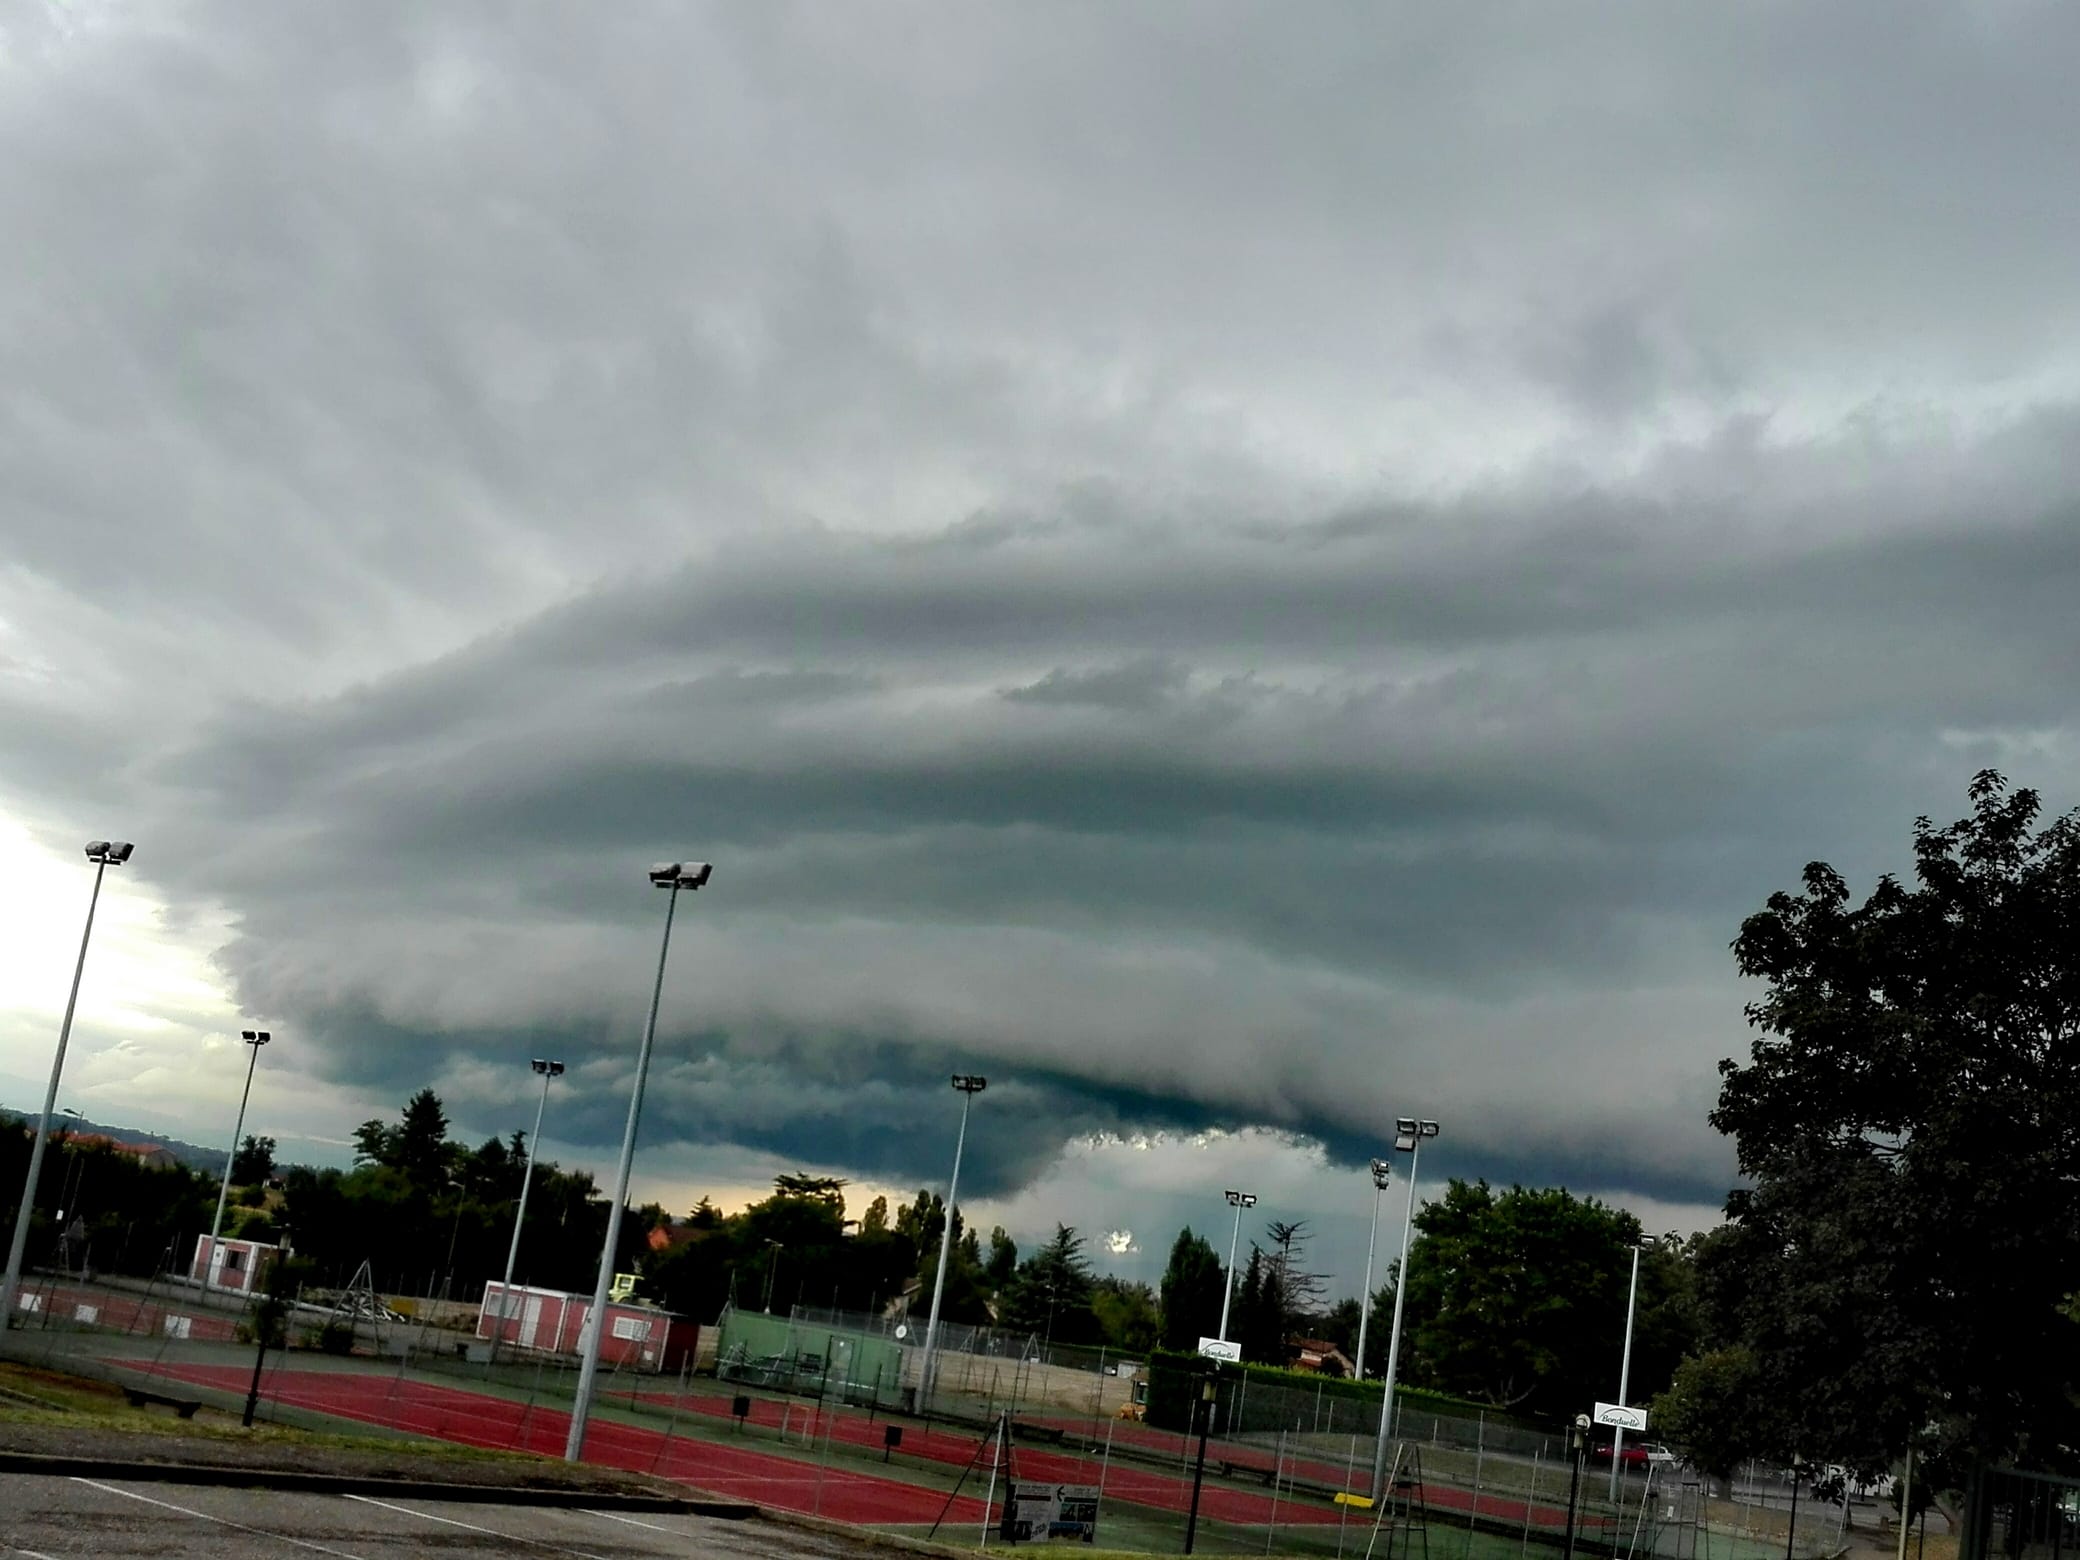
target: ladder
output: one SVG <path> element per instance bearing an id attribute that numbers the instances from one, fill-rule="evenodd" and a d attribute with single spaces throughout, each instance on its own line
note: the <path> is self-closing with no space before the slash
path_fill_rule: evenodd
<path id="1" fill-rule="evenodd" d="M 1427 1508 L 1419 1443 L 1399 1442 L 1384 1498 L 1376 1509 L 1374 1525 L 1365 1555 L 1371 1560 L 1383 1528 L 1387 1537 L 1381 1560 L 1396 1560 L 1396 1538 L 1401 1544 L 1399 1560 L 1419 1560 L 1429 1560 Z"/>

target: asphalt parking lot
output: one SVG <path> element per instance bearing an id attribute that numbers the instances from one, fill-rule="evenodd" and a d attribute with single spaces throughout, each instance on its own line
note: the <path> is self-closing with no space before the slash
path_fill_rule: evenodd
<path id="1" fill-rule="evenodd" d="M 688 1515 L 606 1512 L 492 1504 L 462 1504 L 387 1497 L 336 1496 L 83 1478 L 0 1475 L 0 1556 L 47 1560 L 84 1555 L 125 1560 L 194 1556 L 230 1560 L 322 1555 L 344 1560 L 402 1560 L 431 1553 L 494 1556 L 573 1556 L 599 1560 L 633 1560 L 637 1557 L 743 1556 L 758 1560 L 830 1560 L 875 1552 L 862 1543 L 758 1520 L 728 1521 Z"/>

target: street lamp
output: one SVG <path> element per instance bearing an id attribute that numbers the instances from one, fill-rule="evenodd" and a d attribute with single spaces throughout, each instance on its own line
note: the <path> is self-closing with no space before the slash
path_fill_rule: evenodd
<path id="1" fill-rule="evenodd" d="M 589 1416 L 624 1204 L 628 1194 L 633 1155 L 656 1026 L 672 925 L 679 891 L 697 891 L 711 879 L 712 865 L 704 862 L 673 862 L 653 865 L 647 873 L 652 886 L 670 891 L 649 1015 L 638 1056 L 633 1087 L 591 1311 L 590 1325 L 583 1339 L 580 1377 L 573 1404 L 565 1452 L 566 1461 L 577 1462 L 582 1453 Z"/>
<path id="2" fill-rule="evenodd" d="M 99 893 L 106 867 L 126 864 L 135 849 L 131 843 L 96 840 L 85 844 L 86 858 L 97 866 L 82 940 L 35 1138 L 8 1254 L 4 1277 L 0 1277 L 0 1331 L 13 1324 L 22 1266 L 37 1184 L 45 1153 Z"/>
<path id="3" fill-rule="evenodd" d="M 522 1183 L 516 1210 L 515 1223 L 501 1289 L 500 1312 L 491 1338 L 491 1354 L 494 1361 L 503 1335 L 503 1322 L 513 1311 L 511 1293 L 532 1177 L 532 1166 L 538 1156 L 538 1145 L 550 1081 L 564 1073 L 566 1065 L 562 1061 L 534 1058 L 531 1062 L 532 1069 L 543 1081 L 533 1133 L 526 1141 Z"/>
<path id="4" fill-rule="evenodd" d="M 951 1087 L 963 1095 L 961 1117 L 942 1225 L 940 1249 L 919 1377 L 920 1407 L 928 1412 L 933 1383 L 936 1337 L 952 1239 L 952 1226 L 959 1171 L 969 1113 L 974 1096 L 987 1087 L 984 1075 L 951 1075 Z"/>
<path id="5" fill-rule="evenodd" d="M 779 1254 L 785 1247 L 785 1242 L 772 1238 L 766 1238 L 763 1243 L 773 1251 L 768 1261 L 768 1273 L 763 1308 L 766 1314 L 772 1314 L 772 1301 L 776 1283 Z"/>
<path id="6" fill-rule="evenodd" d="M 220 1194 L 213 1219 L 209 1240 L 203 1254 L 202 1281 L 205 1292 L 211 1287 L 211 1277 L 235 1161 L 242 1141 L 243 1118 L 246 1111 L 260 1048 L 271 1041 L 270 1031 L 241 1031 L 242 1042 L 250 1046 L 249 1067 L 231 1141 L 231 1149 L 220 1185 Z"/>
<path id="7" fill-rule="evenodd" d="M 1376 1501 L 1385 1499 L 1386 1454 L 1391 1425 L 1403 1314 L 1409 1279 L 1408 1268 L 1421 1142 L 1439 1135 L 1439 1124 L 1431 1119 L 1397 1118 L 1393 1150 L 1411 1154 L 1402 1248 L 1390 1334 L 1380 1425 L 1376 1441 L 1372 1492 Z"/>
<path id="8" fill-rule="evenodd" d="M 1619 1406 L 1628 1406 L 1629 1370 L 1641 1251 L 1656 1246 L 1655 1237 L 1644 1236 L 1633 1243 L 1631 1270 L 1618 1399 Z M 1624 1428 L 1621 1423 L 1614 1426 L 1609 1494 L 1610 1501 L 1616 1502 L 1622 1462 Z"/>
<path id="9" fill-rule="evenodd" d="M 1370 1170 L 1375 1190 L 1375 1195 L 1361 1303 L 1361 1317 L 1354 1371 L 1355 1380 L 1364 1378 L 1368 1324 L 1373 1292 L 1373 1270 L 1379 1213 L 1383 1193 L 1389 1184 L 1391 1176 L 1390 1161 L 1375 1158 L 1370 1161 Z"/>
<path id="10" fill-rule="evenodd" d="M 1235 1267 L 1239 1241 L 1239 1228 L 1243 1210 L 1254 1207 L 1258 1199 L 1255 1194 L 1229 1189 L 1224 1194 L 1227 1201 L 1235 1210 L 1234 1224 L 1224 1286 L 1223 1305 L 1218 1337 L 1226 1343 L 1231 1303 L 1235 1286 Z"/>

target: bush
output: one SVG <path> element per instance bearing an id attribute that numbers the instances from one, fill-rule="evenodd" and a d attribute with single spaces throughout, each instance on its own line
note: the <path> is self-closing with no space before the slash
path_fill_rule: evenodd
<path id="1" fill-rule="evenodd" d="M 1379 1380 L 1360 1381 L 1265 1365 L 1223 1365 L 1220 1404 L 1238 1409 L 1243 1421 L 1226 1425 L 1232 1432 L 1284 1429 L 1291 1421 L 1290 1401 L 1300 1397 L 1311 1403 L 1321 1398 L 1368 1402 L 1376 1413 L 1384 1390 Z M 1183 1431 L 1192 1428 L 1192 1414 L 1203 1362 L 1194 1352 L 1153 1351 L 1148 1358 L 1149 1383 L 1146 1422 L 1159 1427 Z M 1397 1404 L 1413 1410 L 1447 1416 L 1507 1418 L 1500 1409 L 1432 1391 L 1401 1385 L 1396 1389 Z M 1235 1383 L 1247 1380 L 1248 1391 L 1235 1393 Z"/>
<path id="2" fill-rule="evenodd" d="M 329 1321 L 305 1335 L 305 1345 L 330 1355 L 343 1356 L 351 1354 L 355 1339 L 355 1331 L 351 1324 L 341 1321 Z"/>

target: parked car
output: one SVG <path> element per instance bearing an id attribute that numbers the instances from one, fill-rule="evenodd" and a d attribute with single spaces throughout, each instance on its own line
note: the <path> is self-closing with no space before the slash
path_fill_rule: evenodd
<path id="1" fill-rule="evenodd" d="M 1673 1465 L 1680 1460 L 1665 1444 L 1657 1442 L 1626 1441 L 1621 1456 L 1621 1465 L 1626 1468 L 1643 1468 L 1655 1465 Z M 1590 1454 L 1592 1460 L 1608 1463 L 1612 1458 L 1613 1446 L 1608 1440 L 1592 1443 Z"/>

